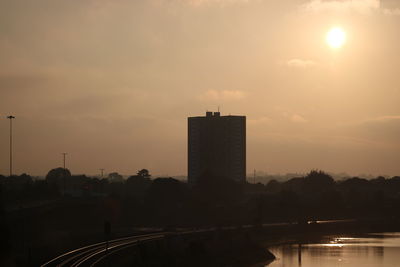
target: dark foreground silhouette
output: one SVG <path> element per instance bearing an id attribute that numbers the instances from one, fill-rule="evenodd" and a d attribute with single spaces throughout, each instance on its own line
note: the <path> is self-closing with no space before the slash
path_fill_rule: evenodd
<path id="1" fill-rule="evenodd" d="M 44 180 L 35 179 L 26 174 L 9 177 L 0 176 L 0 228 L 2 257 L 7 264 L 30 265 L 36 266 L 48 259 L 73 248 L 104 240 L 104 221 L 110 222 L 110 238 L 142 232 L 164 229 L 174 230 L 180 227 L 215 227 L 247 225 L 259 225 L 272 222 L 303 222 L 316 220 L 354 218 L 377 218 L 389 221 L 398 221 L 400 202 L 400 176 L 387 179 L 380 177 L 370 180 L 355 177 L 341 181 L 334 181 L 332 177 L 321 171 L 312 171 L 306 176 L 291 179 L 285 182 L 271 181 L 266 185 L 262 184 L 237 183 L 225 177 L 216 177 L 205 174 L 194 187 L 190 187 L 185 183 L 172 178 L 160 178 L 152 179 L 148 170 L 142 170 L 125 180 L 119 173 L 112 173 L 106 178 L 88 177 L 84 175 L 72 175 L 67 169 L 59 168 L 50 171 Z"/>

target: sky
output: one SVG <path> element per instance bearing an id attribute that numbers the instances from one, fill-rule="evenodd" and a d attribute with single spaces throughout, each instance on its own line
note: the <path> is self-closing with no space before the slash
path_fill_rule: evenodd
<path id="1" fill-rule="evenodd" d="M 269 173 L 302 173 L 315 169 L 347 174 L 400 175 L 399 153 L 400 149 L 400 30 L 400 4 L 390 0 L 338 0 L 334 1 L 308 0 L 78 0 L 0 0 L 0 173 L 8 174 L 9 158 L 9 121 L 5 116 L 14 114 L 14 172 L 44 175 L 52 168 L 63 166 L 61 153 L 67 152 L 67 167 L 75 174 L 98 174 L 103 167 L 106 173 L 114 171 L 128 175 L 144 167 L 156 175 L 187 175 L 187 117 L 203 115 L 207 110 L 216 111 L 219 106 L 223 115 L 247 115 L 247 171 L 259 170 Z M 325 41 L 326 33 L 333 27 L 340 27 L 346 32 L 346 42 L 341 48 L 333 49 Z"/>

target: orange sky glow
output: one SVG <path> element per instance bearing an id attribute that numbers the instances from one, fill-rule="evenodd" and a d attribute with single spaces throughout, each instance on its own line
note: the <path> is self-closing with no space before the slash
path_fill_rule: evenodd
<path id="1" fill-rule="evenodd" d="M 247 115 L 247 166 L 249 174 L 254 169 L 271 173 L 305 172 L 314 169 L 352 174 L 400 175 L 398 156 L 400 149 L 400 55 L 398 45 L 400 41 L 400 6 L 395 1 L 361 0 L 285 0 L 281 1 L 253 0 L 162 0 L 137 1 L 85 0 L 81 1 L 55 0 L 24 1 L 20 0 L 2 0 L 0 6 L 0 117 L 0 174 L 8 174 L 8 114 L 16 116 L 14 123 L 15 142 L 14 151 L 15 173 L 46 174 L 49 169 L 62 165 L 62 152 L 68 152 L 67 166 L 74 173 L 98 174 L 100 168 L 129 175 L 144 167 L 159 175 L 185 175 L 187 170 L 187 117 L 200 115 L 220 107 L 222 114 Z M 328 31 L 337 26 L 344 30 L 346 40 L 340 49 L 333 49 L 326 41 Z"/>

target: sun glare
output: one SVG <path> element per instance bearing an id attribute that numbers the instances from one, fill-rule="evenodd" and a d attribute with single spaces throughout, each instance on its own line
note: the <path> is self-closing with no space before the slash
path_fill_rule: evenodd
<path id="1" fill-rule="evenodd" d="M 333 27 L 335 28 L 330 29 L 326 36 L 326 41 L 329 46 L 336 49 L 341 47 L 345 44 L 346 40 L 346 34 L 342 29 L 338 27 Z"/>

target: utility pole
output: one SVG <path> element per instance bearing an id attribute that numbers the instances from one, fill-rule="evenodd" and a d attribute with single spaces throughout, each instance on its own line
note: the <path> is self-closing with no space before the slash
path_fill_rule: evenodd
<path id="1" fill-rule="evenodd" d="M 66 152 L 60 154 L 64 155 L 63 156 L 63 169 L 66 169 L 66 155 L 69 153 L 64 153 Z"/>
<path id="2" fill-rule="evenodd" d="M 103 178 L 104 173 L 104 169 L 102 168 L 98 170 L 102 171 L 101 172 L 101 178 Z"/>
<path id="3" fill-rule="evenodd" d="M 256 184 L 256 169 L 254 169 L 253 183 Z"/>
<path id="4" fill-rule="evenodd" d="M 11 115 L 7 116 L 7 117 L 10 121 L 10 141 L 9 139 L 10 143 L 9 154 L 10 158 L 9 161 L 10 165 L 9 168 L 10 178 L 12 175 L 12 120 L 16 118 L 15 117 Z"/>

